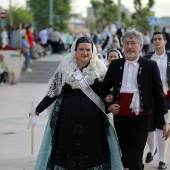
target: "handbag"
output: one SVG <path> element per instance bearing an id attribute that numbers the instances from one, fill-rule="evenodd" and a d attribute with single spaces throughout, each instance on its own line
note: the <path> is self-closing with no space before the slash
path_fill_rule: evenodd
<path id="1" fill-rule="evenodd" d="M 29 51 L 29 49 L 27 47 L 23 46 L 21 51 L 23 54 L 27 54 Z"/>

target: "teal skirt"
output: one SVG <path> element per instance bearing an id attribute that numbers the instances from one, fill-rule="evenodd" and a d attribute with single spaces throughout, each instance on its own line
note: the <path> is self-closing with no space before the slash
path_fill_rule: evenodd
<path id="1" fill-rule="evenodd" d="M 63 100 L 63 96 L 60 96 L 56 102 L 54 106 L 54 108 L 50 116 L 46 126 L 40 149 L 37 159 L 36 163 L 35 170 L 69 170 L 73 169 L 78 170 L 85 170 L 85 169 L 67 168 L 65 168 L 61 166 L 54 162 L 57 158 L 56 154 L 52 154 L 52 153 L 56 153 L 56 149 L 54 152 L 54 150 L 56 143 L 56 136 L 57 128 L 59 124 L 58 120 L 60 121 L 59 111 L 60 113 L 61 111 L 61 104 L 63 104 L 64 98 Z M 88 170 L 124 170 L 121 160 L 121 154 L 118 141 L 115 130 L 113 124 L 109 118 L 108 117 L 108 116 L 103 113 L 102 117 L 104 121 L 107 126 L 105 126 L 107 134 L 106 136 L 108 145 L 109 153 L 109 164 L 108 166 L 108 162 L 103 162 L 102 164 L 98 164 L 89 168 L 85 168 Z M 68 140 L 68 144 L 70 144 L 69 142 Z M 67 134 L 68 133 L 64 134 L 67 135 Z"/>

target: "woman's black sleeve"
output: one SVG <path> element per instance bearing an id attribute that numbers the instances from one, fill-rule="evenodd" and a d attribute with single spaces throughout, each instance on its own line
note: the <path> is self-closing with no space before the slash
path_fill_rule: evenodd
<path id="1" fill-rule="evenodd" d="M 38 112 L 38 114 L 45 110 L 48 106 L 52 104 L 58 97 L 56 96 L 52 97 L 52 98 L 48 96 L 45 96 L 42 100 L 38 105 L 36 108 L 35 112 Z"/>

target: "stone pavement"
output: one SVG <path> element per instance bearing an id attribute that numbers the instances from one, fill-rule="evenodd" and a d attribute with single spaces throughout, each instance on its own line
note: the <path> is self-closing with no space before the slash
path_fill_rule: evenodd
<path id="1" fill-rule="evenodd" d="M 41 115 L 37 120 L 37 125 L 34 129 L 34 153 L 35 154 L 31 155 L 31 129 L 27 129 L 28 119 L 28 114 L 30 110 L 31 101 L 34 100 L 36 106 L 41 99 L 42 99 L 45 94 L 46 90 L 46 84 L 37 84 L 19 83 L 16 85 L 0 87 L 0 111 L 1 115 L 0 120 L 0 170 L 33 170 L 34 168 L 36 158 L 40 145 L 44 130 L 45 125 L 47 121 L 48 117 L 44 111 Z"/>
<path id="2" fill-rule="evenodd" d="M 45 127 L 48 117 L 45 111 L 41 113 L 37 120 L 37 125 L 34 129 L 34 153 L 35 154 L 31 155 L 31 129 L 27 129 L 28 119 L 28 114 L 30 110 L 31 102 L 33 99 L 36 106 L 41 100 L 44 96 L 47 90 L 47 83 L 30 83 L 30 80 L 29 83 L 18 82 L 16 85 L 11 85 L 0 87 L 0 146 L 0 170 L 33 170 L 35 165 L 36 158 L 39 150 Z M 145 170 L 152 170 L 157 169 L 157 164 L 158 154 L 156 154 L 153 161 L 145 166 Z M 170 170 L 170 147 L 169 147 L 167 159 L 168 170 Z M 145 156 L 148 150 L 146 145 L 144 156 Z"/>
<path id="3" fill-rule="evenodd" d="M 45 56 L 47 57 L 42 57 L 37 60 L 32 60 L 31 65 L 31 67 L 33 71 L 32 73 L 24 72 L 24 70 L 18 80 L 18 82 L 27 83 L 32 83 L 30 82 L 37 83 L 47 83 L 50 78 L 54 73 L 57 68 L 59 63 L 64 57 L 64 56 L 57 54 L 52 54 L 54 55 Z"/>

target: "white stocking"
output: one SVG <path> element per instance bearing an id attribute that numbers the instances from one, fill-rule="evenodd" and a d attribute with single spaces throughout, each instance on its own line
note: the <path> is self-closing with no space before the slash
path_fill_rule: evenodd
<path id="1" fill-rule="evenodd" d="M 163 133 L 162 135 L 163 131 L 159 129 L 156 129 L 157 134 L 158 146 L 159 159 L 159 163 L 161 161 L 163 161 L 163 157 L 164 143 L 164 138 L 162 138 Z M 166 161 L 166 154 L 168 149 L 169 141 L 169 137 L 166 141 L 165 157 L 165 163 Z"/>
<path id="2" fill-rule="evenodd" d="M 155 131 L 151 131 L 153 132 L 149 132 L 147 140 L 147 143 L 149 147 L 149 151 L 151 152 L 152 156 L 154 155 L 156 147 L 155 142 Z"/>

